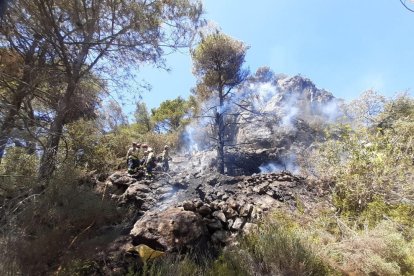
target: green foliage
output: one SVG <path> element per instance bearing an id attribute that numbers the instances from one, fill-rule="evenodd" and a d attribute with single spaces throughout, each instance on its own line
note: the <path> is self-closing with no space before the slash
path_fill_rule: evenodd
<path id="1" fill-rule="evenodd" d="M 334 203 L 343 215 L 357 218 L 373 201 L 383 201 L 387 204 L 396 205 L 406 202 L 412 203 L 414 199 L 414 187 L 410 184 L 414 183 L 414 169 L 412 165 L 414 160 L 414 120 L 414 101 L 404 96 L 385 104 L 384 111 L 370 121 L 383 121 L 380 127 L 373 126 L 367 127 L 352 128 L 348 125 L 339 125 L 329 131 L 327 141 L 319 146 L 317 150 L 312 154 L 313 163 L 319 177 L 326 180 L 335 182 Z"/>
<path id="2" fill-rule="evenodd" d="M 247 48 L 243 43 L 232 38 L 222 33 L 216 33 L 203 38 L 203 39 L 198 47 L 192 52 L 193 64 L 193 73 L 197 76 L 202 79 L 202 83 L 212 90 L 216 89 L 220 90 L 224 87 L 233 87 L 241 82 L 246 77 L 246 72 L 242 70 L 242 65 L 243 65 Z"/>
<path id="3" fill-rule="evenodd" d="M 75 259 L 69 263 L 67 267 L 61 270 L 60 270 L 58 274 L 64 276 L 82 276 L 95 275 L 99 275 L 99 265 L 94 261 L 78 259 Z"/>
<path id="4" fill-rule="evenodd" d="M 108 137 L 103 135 L 99 127 L 95 121 L 88 121 L 80 120 L 67 126 L 67 134 L 71 159 L 74 160 L 74 165 L 91 170 L 95 170 L 99 172 L 104 172 L 109 171 L 115 168 L 116 164 L 117 151 L 107 143 Z M 76 156 L 79 150 L 83 150 L 83 155 L 79 156 Z"/>
<path id="5" fill-rule="evenodd" d="M 301 275 L 329 275 L 329 269 L 317 255 L 305 240 L 302 240 L 298 234 L 293 230 L 284 229 L 281 225 L 270 222 L 263 224 L 258 233 L 247 236 L 243 247 L 250 253 L 253 259 L 251 263 L 259 268 L 263 274 Z"/>
<path id="6" fill-rule="evenodd" d="M 165 145 L 169 145 L 172 149 L 178 145 L 178 133 L 174 132 L 162 134 L 151 132 L 153 131 L 142 133 L 138 124 L 119 126 L 116 131 L 107 134 L 103 134 L 98 124 L 94 121 L 86 121 L 82 120 L 75 123 L 68 125 L 67 132 L 68 139 L 66 139 L 69 149 L 69 157 L 77 167 L 87 170 L 93 170 L 97 172 L 109 172 L 125 165 L 125 158 L 127 150 L 133 141 L 141 143 L 145 143 L 152 147 L 156 153 L 161 153 Z M 83 154 L 80 158 L 75 155 L 79 149 L 83 149 Z M 64 161 L 66 155 L 60 157 Z"/>
<path id="7" fill-rule="evenodd" d="M 27 200 L 16 217 L 16 223 L 13 229 L 14 235 L 20 237 L 13 242 L 14 251 L 20 268 L 25 275 L 34 274 L 39 275 L 58 268 L 59 264 L 66 259 L 76 258 L 76 249 L 78 244 L 83 244 L 96 235 L 95 231 L 100 227 L 109 223 L 114 223 L 118 221 L 119 215 L 110 201 L 103 201 L 101 197 L 93 192 L 90 187 L 78 183 L 79 172 L 72 169 L 72 164 L 63 164 L 54 176 L 50 179 L 48 188 L 41 194 L 31 200 Z M 82 254 L 88 255 L 86 249 Z M 88 249 L 93 251 L 95 247 Z"/>
<path id="8" fill-rule="evenodd" d="M 239 240 L 239 245 L 226 248 L 216 259 L 210 257 L 200 256 L 196 261 L 188 256 L 186 256 L 182 259 L 178 258 L 164 258 L 159 260 L 153 264 L 148 275 L 223 275 L 229 276 L 250 275 L 335 275 L 333 271 L 317 255 L 305 239 L 303 239 L 292 229 L 285 228 L 280 224 L 271 218 L 263 223 L 258 232 L 249 234 Z"/>
<path id="9" fill-rule="evenodd" d="M 152 115 L 151 119 L 153 120 L 156 125 L 156 127 L 162 131 L 166 131 L 171 132 L 179 130 L 179 128 L 188 123 L 188 119 L 185 119 L 185 116 L 188 115 L 189 107 L 189 102 L 188 102 L 180 97 L 176 99 L 172 100 L 167 100 L 161 103 L 158 108 L 152 110 Z"/>
<path id="10" fill-rule="evenodd" d="M 331 244 L 325 247 L 327 254 L 345 271 L 352 271 L 358 274 L 369 275 L 413 275 L 414 271 L 414 251 L 413 242 L 407 241 L 397 229 L 398 226 L 389 221 L 383 221 L 374 228 L 365 230 L 354 234 L 347 238 L 345 238 L 339 242 Z"/>
<path id="11" fill-rule="evenodd" d="M 149 132 L 153 129 L 153 124 L 151 120 L 150 114 L 146 105 L 144 102 L 137 102 L 136 105 L 135 115 L 137 131 L 142 134 Z"/>
<path id="12" fill-rule="evenodd" d="M 248 269 L 247 265 L 249 260 L 246 260 L 244 256 L 242 251 L 240 252 L 234 251 L 230 250 L 225 250 L 210 266 L 206 274 L 210 276 L 220 275 L 227 276 L 241 276 L 250 275 Z M 237 250 L 236 248 L 232 250 Z"/>
<path id="13" fill-rule="evenodd" d="M 0 197 L 15 197 L 19 192 L 24 191 L 33 187 L 35 183 L 34 178 L 36 174 L 39 161 L 35 154 L 27 154 L 26 149 L 18 147 L 13 148 L 9 148 L 0 165 Z"/>
<path id="14" fill-rule="evenodd" d="M 412 220 L 414 212 L 414 166 L 414 100 L 406 95 L 402 95 L 393 100 L 388 101 L 371 91 L 364 94 L 362 98 L 353 102 L 350 113 L 357 123 L 332 126 L 326 133 L 326 141 L 318 145 L 310 155 L 307 171 L 312 173 L 325 183 L 332 183 L 332 201 L 338 212 L 331 218 L 321 216 L 317 224 L 311 224 L 307 230 L 313 232 L 320 237 L 329 237 L 321 247 L 324 257 L 337 267 L 344 271 L 367 275 L 413 275 L 414 263 L 413 239 L 414 227 Z M 313 228 L 319 229 L 319 233 L 308 229 Z"/>

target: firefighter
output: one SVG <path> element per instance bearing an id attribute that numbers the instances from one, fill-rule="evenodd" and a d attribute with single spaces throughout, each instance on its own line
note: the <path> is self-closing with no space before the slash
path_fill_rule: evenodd
<path id="1" fill-rule="evenodd" d="M 140 165 L 143 166 L 145 166 L 147 160 L 148 152 L 148 148 L 149 148 L 147 144 L 143 144 L 141 145 L 142 153 L 142 157 L 140 161 Z"/>
<path id="2" fill-rule="evenodd" d="M 156 165 L 156 157 L 152 148 L 148 148 L 148 153 L 147 158 L 145 164 L 147 172 L 147 176 L 151 178 L 153 177 L 153 176 L 152 172 Z"/>
<path id="3" fill-rule="evenodd" d="M 132 146 L 127 152 L 127 153 L 128 173 L 132 174 L 135 173 L 140 164 L 140 144 L 133 141 Z"/>
<path id="4" fill-rule="evenodd" d="M 164 146 L 164 150 L 162 154 L 162 163 L 163 161 L 162 168 L 164 172 L 167 172 L 169 169 L 169 161 L 172 160 L 172 159 L 169 154 L 169 147 L 170 146 L 166 145 Z"/>

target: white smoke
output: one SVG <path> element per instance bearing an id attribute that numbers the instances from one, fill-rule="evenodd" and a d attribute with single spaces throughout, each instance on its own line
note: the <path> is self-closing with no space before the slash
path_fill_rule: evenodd
<path id="1" fill-rule="evenodd" d="M 274 161 L 262 164 L 259 168 L 261 174 L 272 173 L 277 172 L 288 171 L 294 174 L 300 173 L 300 169 L 296 163 L 296 156 L 293 154 L 289 155 L 289 156 L 282 158 L 282 161 Z"/>
<path id="2" fill-rule="evenodd" d="M 320 109 L 321 113 L 327 118 L 328 122 L 334 122 L 344 115 L 343 109 L 341 105 L 343 103 L 337 100 L 333 100 L 321 106 Z"/>

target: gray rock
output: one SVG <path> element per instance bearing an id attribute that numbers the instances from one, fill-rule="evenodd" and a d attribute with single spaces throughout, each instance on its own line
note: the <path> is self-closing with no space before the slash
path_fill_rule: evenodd
<path id="1" fill-rule="evenodd" d="M 245 204 L 245 206 L 244 204 L 240 210 L 240 216 L 245 217 L 249 217 L 251 214 L 253 209 L 253 205 L 249 204 Z"/>
<path id="2" fill-rule="evenodd" d="M 226 206 L 223 210 L 224 213 L 227 219 L 232 218 L 233 218 L 238 215 L 237 211 L 232 208 L 228 206 Z"/>
<path id="3" fill-rule="evenodd" d="M 204 203 L 200 200 L 198 199 L 197 199 L 193 200 L 193 201 L 196 208 L 200 208 Z"/>
<path id="4" fill-rule="evenodd" d="M 232 230 L 236 230 L 237 231 L 242 229 L 246 221 L 245 218 L 238 218 L 240 217 L 236 218 L 232 226 L 231 227 Z"/>
<path id="5" fill-rule="evenodd" d="M 239 206 L 239 202 L 238 202 L 233 198 L 231 198 L 227 200 L 227 203 L 229 207 L 235 210 L 238 210 Z"/>
<path id="6" fill-rule="evenodd" d="M 119 186 L 128 186 L 134 182 L 136 180 L 132 178 L 127 176 L 123 176 L 119 178 L 118 178 L 113 181 L 113 184 Z"/>
<path id="7" fill-rule="evenodd" d="M 131 184 L 125 192 L 126 194 L 130 194 L 131 195 L 140 192 L 147 193 L 151 191 L 146 185 L 138 183 L 133 183 L 135 184 Z"/>
<path id="8" fill-rule="evenodd" d="M 212 211 L 210 207 L 206 205 L 203 205 L 197 209 L 197 211 L 200 215 L 205 216 L 210 215 Z"/>
<path id="9" fill-rule="evenodd" d="M 196 209 L 195 205 L 194 203 L 189 201 L 185 201 L 182 205 L 182 208 L 183 206 L 184 210 L 189 211 L 195 211 Z"/>
<path id="10" fill-rule="evenodd" d="M 228 219 L 227 221 L 227 225 L 228 229 L 231 229 L 233 225 L 234 221 L 233 219 Z"/>
<path id="11" fill-rule="evenodd" d="M 207 225 L 208 229 L 213 230 L 218 230 L 223 228 L 223 227 L 222 223 L 218 220 L 216 219 L 211 220 L 208 224 L 207 222 Z"/>
<path id="12" fill-rule="evenodd" d="M 118 179 L 122 177 L 122 176 L 126 176 L 127 174 L 124 172 L 116 172 L 114 173 L 107 178 L 112 182 L 113 182 Z"/>
<path id="13" fill-rule="evenodd" d="M 212 213 L 212 216 L 220 220 L 221 222 L 226 223 L 227 220 L 225 214 L 221 211 L 216 211 Z"/>
<path id="14" fill-rule="evenodd" d="M 183 210 L 179 208 L 170 208 L 164 211 L 158 212 L 146 213 L 141 219 L 136 222 L 130 233 L 134 245 L 143 244 L 147 245 L 154 249 L 170 251 L 198 246 L 202 243 L 206 242 L 208 238 L 208 232 L 207 228 L 202 220 L 201 216 L 193 212 Z"/>
<path id="15" fill-rule="evenodd" d="M 227 242 L 228 240 L 229 234 L 225 231 L 221 230 L 217 230 L 219 231 L 214 232 L 211 238 L 214 243 L 223 243 L 223 244 Z"/>
<path id="16" fill-rule="evenodd" d="M 269 183 L 267 182 L 260 184 L 254 187 L 253 190 L 255 192 L 261 195 L 262 194 L 266 193 L 266 192 L 268 189 Z"/>

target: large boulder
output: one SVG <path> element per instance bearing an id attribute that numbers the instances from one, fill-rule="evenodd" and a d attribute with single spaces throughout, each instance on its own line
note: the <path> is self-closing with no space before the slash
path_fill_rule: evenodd
<path id="1" fill-rule="evenodd" d="M 133 244 L 146 244 L 152 248 L 164 251 L 180 251 L 205 245 L 205 244 L 208 239 L 208 230 L 200 215 L 190 211 L 185 211 L 180 208 L 170 208 L 160 212 L 152 212 L 146 215 L 136 222 L 130 233 L 133 239 Z"/>

